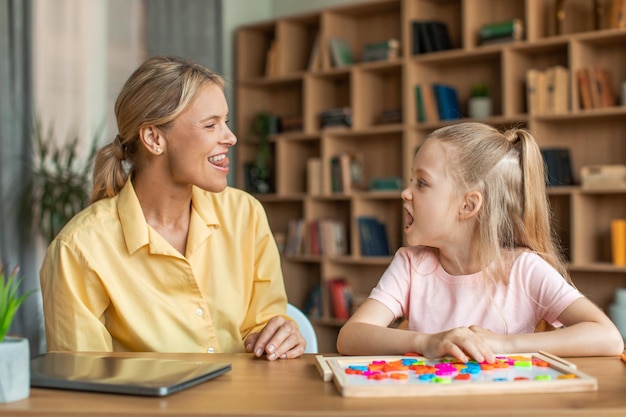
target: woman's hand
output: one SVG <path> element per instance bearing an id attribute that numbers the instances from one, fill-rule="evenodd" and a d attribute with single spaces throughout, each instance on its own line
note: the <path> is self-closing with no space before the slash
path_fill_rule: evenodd
<path id="1" fill-rule="evenodd" d="M 491 363 L 495 361 L 495 357 L 491 347 L 493 345 L 487 341 L 498 336 L 493 333 L 488 331 L 477 326 L 460 327 L 439 333 L 429 335 L 421 353 L 428 358 L 435 358 L 445 356 L 452 356 L 466 363 L 470 358 L 480 362 L 485 361 Z"/>
<path id="2" fill-rule="evenodd" d="M 306 341 L 298 329 L 296 323 L 281 316 L 274 316 L 260 333 L 251 333 L 245 340 L 244 344 L 248 352 L 253 352 L 255 356 L 260 357 L 265 354 L 267 360 L 271 360 L 289 358 L 297 358 L 303 354 L 306 346 Z"/>

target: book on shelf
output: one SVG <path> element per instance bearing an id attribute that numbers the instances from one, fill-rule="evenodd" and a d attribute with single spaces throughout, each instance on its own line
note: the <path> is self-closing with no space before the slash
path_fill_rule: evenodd
<path id="1" fill-rule="evenodd" d="M 612 262 L 615 266 L 626 266 L 626 219 L 612 219 L 610 226 Z"/>
<path id="2" fill-rule="evenodd" d="M 439 116 L 437 108 L 437 103 L 432 85 L 428 84 L 418 84 L 414 87 L 415 91 L 415 94 L 417 117 L 418 122 L 423 123 L 431 123 L 439 121 Z"/>
<path id="3" fill-rule="evenodd" d="M 591 84 L 588 72 L 586 68 L 579 68 L 576 72 L 577 81 L 578 85 L 580 100 L 580 107 L 585 110 L 594 108 L 591 90 Z"/>
<path id="4" fill-rule="evenodd" d="M 612 78 L 611 74 L 607 68 L 601 66 L 595 65 L 590 69 L 595 72 L 595 77 L 597 81 L 597 87 L 599 91 L 600 99 L 600 107 L 610 107 L 616 105 L 616 98 L 613 92 L 612 82 Z"/>
<path id="5" fill-rule="evenodd" d="M 402 190 L 403 186 L 403 181 L 401 177 L 375 177 L 370 180 L 369 191 L 398 191 Z"/>
<path id="6" fill-rule="evenodd" d="M 358 155 L 348 152 L 343 152 L 333 156 L 330 161 L 331 183 L 331 191 L 347 194 L 351 193 L 355 189 L 361 189 L 363 186 L 363 169 L 360 155 Z"/>
<path id="7" fill-rule="evenodd" d="M 527 110 L 529 114 L 544 114 L 547 112 L 548 96 L 548 90 L 547 75 L 546 71 L 533 68 L 526 71 L 526 88 Z"/>
<path id="8" fill-rule="evenodd" d="M 572 171 L 570 153 L 568 148 L 562 148 L 557 147 L 553 148 L 544 148 L 540 150 L 546 167 L 546 182 L 547 186 L 562 186 L 573 185 L 574 181 Z"/>
<path id="9" fill-rule="evenodd" d="M 322 69 L 322 60 L 320 44 L 320 34 L 318 33 L 315 37 L 313 43 L 310 56 L 309 58 L 309 62 L 307 67 L 309 71 L 318 71 Z"/>
<path id="10" fill-rule="evenodd" d="M 307 161 L 307 193 L 311 195 L 321 195 L 323 190 L 322 189 L 322 162 L 321 158 L 309 158 Z"/>
<path id="11" fill-rule="evenodd" d="M 597 73 L 593 67 L 588 67 L 587 72 L 589 79 L 591 94 L 592 101 L 594 110 L 602 107 L 602 95 L 601 86 L 598 78 L 597 77 Z"/>
<path id="12" fill-rule="evenodd" d="M 390 256 L 391 254 L 386 228 L 385 224 L 374 217 L 368 216 L 357 216 L 357 222 L 359 233 L 359 241 L 361 245 L 361 255 L 367 257 Z"/>
<path id="13" fill-rule="evenodd" d="M 361 61 L 366 62 L 392 59 L 400 57 L 400 40 L 391 38 L 383 41 L 369 43 L 364 46 Z"/>
<path id="14" fill-rule="evenodd" d="M 517 18 L 509 19 L 504 21 L 492 22 L 482 25 L 479 31 L 479 44 L 483 45 L 495 42 L 519 41 L 523 39 L 524 35 L 524 28 L 522 20 Z"/>
<path id="15" fill-rule="evenodd" d="M 381 111 L 376 118 L 374 123 L 378 125 L 385 124 L 402 123 L 402 108 L 388 108 Z"/>
<path id="16" fill-rule="evenodd" d="M 412 54 L 415 55 L 452 49 L 452 44 L 448 28 L 444 22 L 436 20 L 416 20 L 411 22 L 412 48 Z"/>
<path id="17" fill-rule="evenodd" d="M 607 68 L 597 65 L 581 68 L 577 70 L 577 78 L 580 94 L 581 108 L 586 109 L 594 109 L 614 106 L 617 100 L 613 91 L 611 74 Z"/>
<path id="18" fill-rule="evenodd" d="M 323 314 L 323 310 L 321 292 L 321 283 L 316 283 L 309 293 L 303 308 L 303 312 L 312 319 L 317 319 L 321 318 Z"/>
<path id="19" fill-rule="evenodd" d="M 457 91 L 455 88 L 449 85 L 438 83 L 434 83 L 432 86 L 437 106 L 437 112 L 439 116 L 439 120 L 450 120 L 457 119 L 462 117 Z"/>
<path id="20" fill-rule="evenodd" d="M 353 55 L 351 47 L 348 42 L 343 39 L 339 38 L 329 38 L 329 46 L 331 54 L 332 62 L 335 67 L 340 67 L 352 65 L 354 61 Z"/>
<path id="21" fill-rule="evenodd" d="M 414 88 L 415 93 L 416 115 L 417 121 L 421 123 L 426 123 L 426 117 L 425 106 L 422 93 L 422 86 L 418 84 Z"/>
<path id="22" fill-rule="evenodd" d="M 589 165 L 581 167 L 581 188 L 585 189 L 602 190 L 613 189 L 611 190 L 626 189 L 626 165 Z"/>
<path id="23" fill-rule="evenodd" d="M 277 50 L 277 45 L 276 41 L 272 41 L 268 49 L 266 54 L 265 71 L 265 77 L 273 77 L 278 74 L 277 67 L 278 54 Z"/>
<path id="24" fill-rule="evenodd" d="M 342 221 L 331 219 L 317 219 L 308 221 L 304 219 L 291 219 L 288 223 L 288 228 L 285 247 L 284 254 L 289 256 L 302 255 L 312 255 L 316 256 L 325 255 L 335 256 L 340 255 L 345 255 L 347 252 L 347 244 L 345 227 Z"/>
<path id="25" fill-rule="evenodd" d="M 328 280 L 327 284 L 329 295 L 331 311 L 332 316 L 337 319 L 346 320 L 350 317 L 352 309 L 353 291 L 349 282 L 344 277 L 340 277 L 334 278 Z"/>
<path id="26" fill-rule="evenodd" d="M 320 113 L 320 128 L 341 126 L 344 127 L 350 127 L 352 124 L 352 109 L 349 107 L 339 107 L 325 110 Z"/>
<path id="27" fill-rule="evenodd" d="M 550 67 L 545 70 L 546 104 L 543 106 L 546 113 L 553 114 L 566 113 L 569 109 L 569 70 L 562 66 L 559 65 Z"/>
<path id="28" fill-rule="evenodd" d="M 611 0 L 610 15 L 610 28 L 626 28 L 626 0 Z"/>

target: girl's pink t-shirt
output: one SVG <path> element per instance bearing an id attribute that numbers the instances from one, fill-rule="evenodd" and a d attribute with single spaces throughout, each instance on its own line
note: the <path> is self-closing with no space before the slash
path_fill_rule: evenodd
<path id="1" fill-rule="evenodd" d="M 444 271 L 435 252 L 423 247 L 403 247 L 397 251 L 391 263 L 369 296 L 386 305 L 397 318 L 408 317 L 410 330 L 428 333 L 436 333 L 458 327 L 476 325 L 500 334 L 513 334 L 532 333 L 540 320 L 544 319 L 549 323 L 559 325 L 558 318 L 565 308 L 583 295 L 573 287 L 552 267 L 535 253 L 521 250 L 512 267 L 508 285 L 502 282 L 486 286 L 481 273 L 458 276 L 450 275 Z"/>

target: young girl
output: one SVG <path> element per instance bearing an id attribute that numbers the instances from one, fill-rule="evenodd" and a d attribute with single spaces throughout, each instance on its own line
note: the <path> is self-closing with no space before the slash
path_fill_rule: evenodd
<path id="1" fill-rule="evenodd" d="M 568 282 L 566 268 L 551 237 L 549 204 L 546 195 L 543 159 L 535 139 L 525 130 L 513 129 L 501 134 L 492 127 L 478 123 L 461 123 L 438 129 L 429 136 L 415 156 L 410 185 L 401 193 L 406 213 L 405 233 L 410 246 L 398 250 L 390 265 L 369 297 L 341 329 L 337 343 L 338 352 L 349 355 L 379 355 L 418 352 L 429 358 L 450 355 L 460 359 L 494 362 L 496 353 L 528 352 L 542 350 L 565 356 L 619 355 L 625 346 L 619 331 L 605 314 Z M 542 320 L 565 327 L 556 331 L 535 333 L 534 328 Z M 400 316 L 408 319 L 408 331 L 387 327 Z"/>

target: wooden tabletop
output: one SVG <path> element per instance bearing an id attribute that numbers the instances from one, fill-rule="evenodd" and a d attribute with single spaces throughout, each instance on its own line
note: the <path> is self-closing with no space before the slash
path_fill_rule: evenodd
<path id="1" fill-rule="evenodd" d="M 345 398 L 340 395 L 332 382 L 323 382 L 315 365 L 314 355 L 307 355 L 298 359 L 269 362 L 263 359 L 256 359 L 248 354 L 166 354 L 142 353 L 135 356 L 191 359 L 212 362 L 228 362 L 232 364 L 232 371 L 215 379 L 170 396 L 157 398 L 33 388 L 28 399 L 0 405 L 0 416 L 153 416 L 299 416 L 494 416 L 591 416 L 626 416 L 626 364 L 617 357 L 591 358 L 568 358 L 580 370 L 598 379 L 598 390 L 593 392 L 454 396 L 391 398 Z"/>

